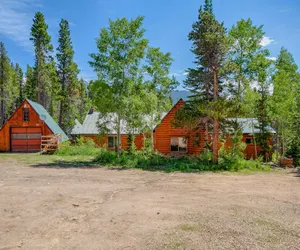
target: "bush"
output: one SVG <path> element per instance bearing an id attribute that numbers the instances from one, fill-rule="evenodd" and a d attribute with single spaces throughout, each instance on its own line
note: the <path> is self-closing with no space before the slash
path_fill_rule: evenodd
<path id="1" fill-rule="evenodd" d="M 61 144 L 58 149 L 55 153 L 56 155 L 67 156 L 74 156 L 78 155 L 91 156 L 96 156 L 101 152 L 101 148 L 97 147 L 92 139 L 77 138 L 74 144 L 72 144 L 68 141 Z"/>
<path id="2" fill-rule="evenodd" d="M 113 166 L 127 168 L 136 168 L 153 171 L 157 170 L 161 171 L 170 172 L 178 171 L 185 172 L 216 171 L 238 171 L 246 169 L 248 170 L 255 171 L 269 170 L 270 168 L 263 165 L 261 161 L 257 160 L 257 161 L 252 160 L 250 161 L 238 158 L 229 161 L 227 158 L 220 158 L 220 164 L 213 164 L 210 150 L 200 155 L 200 157 L 192 156 L 172 157 L 168 157 L 156 152 L 148 153 L 141 151 L 137 151 L 133 154 L 131 154 L 127 151 L 123 151 L 119 157 L 114 151 L 102 150 L 96 158 L 95 157 L 94 163 L 108 166 Z"/>

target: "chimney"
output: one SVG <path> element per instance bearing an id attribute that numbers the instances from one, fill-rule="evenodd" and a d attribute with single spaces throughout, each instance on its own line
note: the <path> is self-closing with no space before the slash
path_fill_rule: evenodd
<path id="1" fill-rule="evenodd" d="M 95 108 L 91 107 L 88 113 L 89 115 L 94 113 L 94 109 Z"/>

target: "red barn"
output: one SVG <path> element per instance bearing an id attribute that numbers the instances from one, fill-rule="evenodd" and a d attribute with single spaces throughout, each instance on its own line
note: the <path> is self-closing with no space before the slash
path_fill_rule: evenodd
<path id="1" fill-rule="evenodd" d="M 46 136 L 50 135 L 59 134 L 63 141 L 69 140 L 67 136 L 63 131 L 44 108 L 43 106 L 30 100 L 26 99 L 21 104 L 15 111 L 11 117 L 5 123 L 0 130 L 0 152 L 6 152 L 10 151 L 15 152 L 26 152 L 41 151 L 41 140 L 42 136 Z"/>

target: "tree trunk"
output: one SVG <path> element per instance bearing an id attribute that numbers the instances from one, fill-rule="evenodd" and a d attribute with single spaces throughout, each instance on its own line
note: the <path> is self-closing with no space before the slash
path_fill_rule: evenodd
<path id="1" fill-rule="evenodd" d="M 1 99 L 0 104 L 0 128 L 4 125 L 5 121 L 5 109 L 4 104 L 5 106 L 4 101 L 4 66 L 2 60 L 1 63 L 1 69 L 0 76 L 1 80 L 0 95 L 0 101 Z"/>
<path id="2" fill-rule="evenodd" d="M 219 135 L 219 123 L 218 119 L 214 117 L 213 128 L 213 159 L 214 163 L 218 164 L 218 153 Z M 218 84 L 217 73 L 214 69 L 213 73 L 214 75 L 214 101 L 217 101 L 218 97 Z"/>
<path id="3" fill-rule="evenodd" d="M 152 129 L 151 131 L 151 147 L 153 153 L 154 151 L 154 134 Z"/>
<path id="4" fill-rule="evenodd" d="M 208 147 L 209 140 L 208 142 L 209 138 L 208 123 L 208 119 L 205 123 L 205 138 L 204 149 L 205 153 L 209 148 Z"/>
<path id="5" fill-rule="evenodd" d="M 121 150 L 121 120 L 119 115 L 117 115 L 117 151 L 116 149 L 117 153 L 117 156 L 120 156 Z"/>
<path id="6" fill-rule="evenodd" d="M 255 135 L 254 131 L 254 127 L 253 118 L 251 119 L 252 123 L 252 130 L 254 145 L 255 155 L 255 159 L 257 159 L 257 147 Z"/>

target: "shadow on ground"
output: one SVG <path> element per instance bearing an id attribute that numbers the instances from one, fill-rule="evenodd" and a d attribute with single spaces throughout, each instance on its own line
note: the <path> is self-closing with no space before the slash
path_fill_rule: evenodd
<path id="1" fill-rule="evenodd" d="M 101 165 L 98 163 L 92 160 L 90 161 L 77 161 L 73 162 L 65 161 L 57 161 L 50 163 L 44 163 L 32 164 L 31 167 L 36 168 L 47 168 L 62 169 L 60 168 L 67 169 L 71 168 L 90 169 L 105 168 L 111 170 L 117 170 L 121 171 L 122 170 L 127 170 L 131 168 L 125 167 L 121 167 L 107 166 Z"/>

